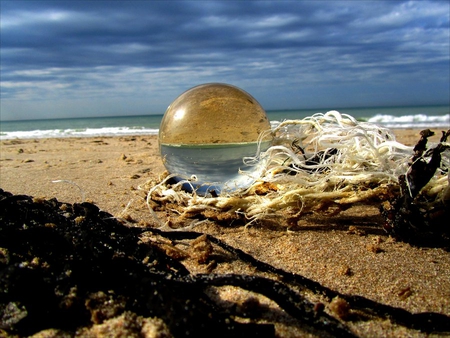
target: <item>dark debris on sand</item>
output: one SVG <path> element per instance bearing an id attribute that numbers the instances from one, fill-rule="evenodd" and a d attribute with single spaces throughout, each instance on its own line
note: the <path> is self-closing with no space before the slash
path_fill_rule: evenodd
<path id="1" fill-rule="evenodd" d="M 295 320 L 297 326 L 305 332 L 315 332 L 318 336 L 351 337 L 356 335 L 346 324 L 323 311 L 323 306 L 312 303 L 295 291 L 304 288 L 331 300 L 339 296 L 351 308 L 361 314 L 351 320 L 357 321 L 369 318 L 387 319 L 396 324 L 427 332 L 450 331 L 450 318 L 438 313 L 413 314 L 404 310 L 377 303 L 362 297 L 340 294 L 304 277 L 281 270 L 262 262 L 238 249 L 229 246 L 208 234 L 208 240 L 256 269 L 273 275 L 274 279 L 244 275 L 191 274 L 181 262 L 170 257 L 155 244 L 142 242 L 139 236 L 145 232 L 173 239 L 194 239 L 204 235 L 196 232 L 164 232 L 153 229 L 130 228 L 90 203 L 68 204 L 53 200 L 36 199 L 25 195 L 13 195 L 0 189 L 0 336 L 29 336 L 48 329 L 56 330 L 58 336 L 96 337 L 89 329 L 113 319 L 124 318 L 128 324 L 117 325 L 127 330 L 126 336 L 151 336 L 149 332 L 159 331 L 154 337 L 216 336 L 221 337 L 275 336 L 275 324 L 257 317 L 245 318 L 232 307 L 224 307 L 209 296 L 207 290 L 212 287 L 233 286 L 252 291 L 270 298 Z"/>
<path id="2" fill-rule="evenodd" d="M 14 195 L 0 190 L 0 328 L 5 334 L 27 336 L 48 328 L 60 330 L 72 335 L 83 333 L 82 329 L 125 313 L 131 313 L 145 318 L 156 317 L 163 321 L 171 334 L 176 337 L 195 336 L 274 336 L 273 324 L 239 323 L 230 309 L 223 309 L 204 293 L 209 286 L 234 285 L 253 290 L 273 298 L 294 315 L 301 315 L 313 325 L 323 326 L 323 330 L 345 336 L 352 336 L 338 321 L 326 315 L 316 316 L 310 311 L 312 307 L 287 286 L 266 278 L 234 275 L 191 275 L 184 265 L 168 256 L 156 246 L 142 243 L 139 238 L 142 229 L 127 227 L 91 203 L 71 204 L 60 203 L 56 199 L 40 200 L 25 195 Z"/>
<path id="3" fill-rule="evenodd" d="M 387 201 L 381 205 L 380 210 L 385 220 L 384 229 L 390 234 L 400 240 L 419 246 L 443 247 L 450 251 L 450 228 L 449 224 L 450 210 L 450 181 L 440 198 L 433 201 L 420 193 L 437 172 L 448 177 L 450 173 L 442 169 L 442 153 L 450 149 L 447 141 L 450 136 L 450 130 L 443 132 L 439 143 L 435 147 L 427 149 L 428 138 L 434 135 L 433 131 L 426 129 L 421 131 L 421 136 L 414 148 L 414 153 L 411 159 L 408 172 L 399 177 L 399 182 L 401 194 L 392 201 Z"/>

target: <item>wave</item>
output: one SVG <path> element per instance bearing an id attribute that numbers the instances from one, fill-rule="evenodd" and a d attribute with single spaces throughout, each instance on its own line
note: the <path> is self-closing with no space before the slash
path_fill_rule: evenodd
<path id="1" fill-rule="evenodd" d="M 102 128 L 91 128 L 69 129 L 34 130 L 28 131 L 9 131 L 0 133 L 0 140 L 13 139 L 30 139 L 53 138 L 86 137 L 116 136 L 137 135 L 158 135 L 158 129 L 152 129 L 140 127 L 104 127 Z"/>
<path id="2" fill-rule="evenodd" d="M 23 131 L 6 131 L 2 130 L 0 133 L 0 140 L 13 139 L 30 139 L 53 138 L 86 137 L 116 136 L 137 135 L 157 135 L 159 130 L 156 128 L 141 127 L 137 126 L 131 127 L 121 126 L 119 127 L 80 128 L 58 129 L 50 129 Z M 398 129 L 415 128 L 419 129 L 432 128 L 439 128 L 450 129 L 450 114 L 438 115 L 431 115 L 421 114 L 397 116 L 386 114 L 377 114 L 368 118 L 357 118 L 358 120 L 375 124 L 394 129 Z M 272 126 L 279 122 L 275 121 L 271 121 Z"/>
<path id="3" fill-rule="evenodd" d="M 378 114 L 368 119 L 367 118 L 367 122 L 381 125 L 388 128 L 450 128 L 450 114 L 440 115 L 434 116 L 430 116 L 423 114 L 396 116 L 390 115 Z"/>

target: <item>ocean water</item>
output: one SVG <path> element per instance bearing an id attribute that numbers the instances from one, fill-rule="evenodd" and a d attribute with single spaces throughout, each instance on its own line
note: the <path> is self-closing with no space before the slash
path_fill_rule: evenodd
<path id="1" fill-rule="evenodd" d="M 156 135 L 163 115 L 104 117 L 35 120 L 9 121 L 0 121 L 0 140 L 10 139 L 45 138 L 80 137 L 135 135 Z M 374 123 L 390 128 L 425 128 L 446 130 L 450 128 L 450 106 L 418 106 L 414 107 L 384 107 L 329 109 L 274 110 L 266 112 L 270 121 L 282 121 L 288 119 L 301 119 L 317 113 L 324 113 L 330 110 L 336 110 L 343 114 L 348 114 L 359 120 Z"/>

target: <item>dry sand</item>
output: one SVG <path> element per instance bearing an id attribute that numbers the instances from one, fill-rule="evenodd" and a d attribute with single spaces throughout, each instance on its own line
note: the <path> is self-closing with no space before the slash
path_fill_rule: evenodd
<path id="1" fill-rule="evenodd" d="M 419 248 L 391 239 L 380 228 L 382 220 L 376 207 L 354 207 L 337 217 L 325 218 L 318 216 L 304 220 L 298 229 L 289 232 L 275 224 L 269 227 L 255 225 L 251 227 L 223 227 L 208 221 L 194 230 L 211 234 L 267 263 L 312 279 L 332 289 L 345 294 L 360 295 L 381 303 L 405 309 L 413 313 L 430 311 L 450 315 L 450 253 L 440 248 Z M 0 142 L 0 188 L 9 192 L 47 198 L 55 197 L 60 201 L 71 203 L 81 202 L 84 194 L 86 200 L 95 203 L 102 209 L 116 216 L 124 217 L 140 226 L 155 226 L 156 222 L 152 218 L 144 202 L 145 193 L 136 188 L 149 180 L 158 178 L 165 170 L 158 153 L 157 136 L 137 136 L 133 137 L 74 138 L 27 140 L 5 140 Z M 392 325 L 387 321 L 368 320 L 367 322 L 348 323 L 357 334 L 366 337 L 383 336 L 387 337 L 410 336 L 425 337 L 424 333 Z M 396 134 L 399 141 L 407 145 L 414 145 L 419 138 L 417 130 L 397 130 Z M 228 263 L 217 265 L 213 273 L 240 272 L 241 268 Z M 288 327 L 278 327 L 279 334 L 285 336 L 294 335 L 296 331 L 290 331 Z M 58 180 L 73 182 L 77 185 L 63 182 L 52 183 Z M 439 135 L 429 141 L 438 141 Z M 223 297 L 233 297 L 224 292 Z"/>

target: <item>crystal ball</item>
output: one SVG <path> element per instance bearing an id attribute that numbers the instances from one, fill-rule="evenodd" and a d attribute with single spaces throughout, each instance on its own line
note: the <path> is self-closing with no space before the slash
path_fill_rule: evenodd
<path id="1" fill-rule="evenodd" d="M 254 165 L 248 165 L 244 163 L 244 157 L 255 157 L 259 151 L 264 151 L 270 146 L 272 138 L 270 131 L 270 123 L 264 109 L 250 94 L 239 88 L 231 85 L 218 83 L 197 85 L 183 93 L 173 101 L 167 109 L 162 119 L 159 131 L 159 146 L 164 165 L 169 173 L 176 175 L 176 181 L 186 180 L 182 187 L 190 191 L 195 190 L 200 195 L 219 193 L 248 187 L 258 175 L 262 166 Z"/>

